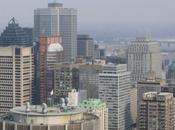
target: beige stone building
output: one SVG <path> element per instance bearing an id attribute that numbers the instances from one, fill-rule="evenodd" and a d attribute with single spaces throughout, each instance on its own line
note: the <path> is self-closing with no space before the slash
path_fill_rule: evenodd
<path id="1" fill-rule="evenodd" d="M 138 119 L 138 130 L 174 130 L 174 103 L 173 94 L 171 93 L 162 93 L 152 92 L 148 92 L 143 95 L 142 101 L 140 104 Z"/>
<path id="2" fill-rule="evenodd" d="M 158 43 L 154 41 L 149 40 L 145 38 L 137 38 L 136 40 L 131 42 L 131 44 L 129 44 L 128 51 L 128 71 L 132 72 L 131 73 L 131 75 L 132 81 L 136 81 L 136 82 L 141 80 L 145 78 L 146 77 L 148 73 L 153 72 L 151 71 L 155 72 L 157 78 L 161 78 L 162 76 L 162 62 L 161 51 L 159 43 Z"/>
<path id="3" fill-rule="evenodd" d="M 11 46 L 9 47 L 0 47 L 0 113 L 4 113 L 8 112 L 11 108 L 22 105 L 26 102 L 31 102 L 32 98 L 32 94 L 33 74 L 33 52 L 31 47 L 21 47 Z"/>

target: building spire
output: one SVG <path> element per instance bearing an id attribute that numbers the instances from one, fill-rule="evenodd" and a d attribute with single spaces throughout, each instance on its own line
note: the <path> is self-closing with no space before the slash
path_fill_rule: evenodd
<path id="1" fill-rule="evenodd" d="M 9 24 L 18 24 L 17 20 L 16 20 L 14 16 L 9 22 Z"/>

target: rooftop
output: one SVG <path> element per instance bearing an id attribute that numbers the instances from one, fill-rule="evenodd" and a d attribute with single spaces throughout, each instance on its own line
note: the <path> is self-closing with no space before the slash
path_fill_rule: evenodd
<path id="1" fill-rule="evenodd" d="M 45 116 L 43 115 L 54 116 L 65 115 L 76 114 L 84 112 L 84 110 L 80 108 L 76 107 L 66 107 L 68 106 L 63 107 L 59 106 L 47 107 L 47 105 L 45 104 L 41 105 L 26 105 L 21 107 L 17 107 L 10 110 L 10 113 L 17 114 L 25 115 L 27 114 L 29 116 Z"/>
<path id="2" fill-rule="evenodd" d="M 89 109 L 98 109 L 104 107 L 106 107 L 106 103 L 103 102 L 99 99 L 91 99 L 87 100 L 82 101 L 82 103 L 80 103 L 79 107 L 80 105 L 80 108 Z"/>
<path id="3" fill-rule="evenodd" d="M 31 37 L 33 37 L 29 35 L 28 30 L 24 29 L 25 28 L 20 27 L 16 19 L 14 18 L 13 18 L 9 21 L 8 25 L 3 32 L 0 37 L 0 46 L 9 46 L 13 45 L 24 46 L 32 46 L 33 44 L 31 40 Z"/>

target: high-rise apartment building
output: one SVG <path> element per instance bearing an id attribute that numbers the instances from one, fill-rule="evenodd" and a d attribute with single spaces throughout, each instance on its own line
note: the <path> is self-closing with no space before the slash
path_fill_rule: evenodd
<path id="1" fill-rule="evenodd" d="M 78 35 L 77 40 L 77 56 L 80 57 L 86 57 L 93 58 L 94 56 L 94 43 L 93 38 L 92 38 L 88 35 Z"/>
<path id="2" fill-rule="evenodd" d="M 128 48 L 128 71 L 132 72 L 131 73 L 131 75 L 132 81 L 136 81 L 136 82 L 145 78 L 146 75 L 151 72 L 155 72 L 157 78 L 161 78 L 162 76 L 162 62 L 161 58 L 160 47 L 159 43 L 145 39 L 146 38 L 137 38 L 135 41 L 131 42 L 131 43 Z"/>
<path id="3" fill-rule="evenodd" d="M 8 47 L 0 47 L 0 113 L 4 113 L 8 112 L 11 108 L 18 106 L 20 106 L 27 102 L 31 102 L 32 98 L 32 91 L 34 66 L 32 65 L 34 64 L 33 59 L 33 49 L 30 47 L 24 47 L 10 46 Z"/>
<path id="4" fill-rule="evenodd" d="M 51 91 L 53 90 L 54 86 L 54 68 L 56 64 L 63 60 L 63 48 L 61 44 L 62 40 L 61 37 L 57 36 L 52 36 L 48 37 L 40 37 L 39 48 L 39 63 L 38 72 L 39 84 L 40 98 L 40 102 L 46 102 L 48 97 L 49 97 Z"/>
<path id="5" fill-rule="evenodd" d="M 56 3 L 49 3 L 47 8 L 36 9 L 34 12 L 34 39 L 37 40 L 38 40 L 40 36 L 54 36 L 59 35 L 62 37 L 63 41 L 64 54 L 65 60 L 71 60 L 76 58 L 77 54 L 77 11 L 76 9 L 68 8 L 63 8 L 63 5 L 55 2 Z"/>
<path id="6" fill-rule="evenodd" d="M 164 80 L 156 79 L 157 78 L 153 75 L 155 74 L 150 74 L 146 79 L 138 82 L 137 87 L 137 98 L 138 110 L 139 108 L 139 104 L 142 99 L 144 93 L 152 91 L 150 92 L 159 92 L 157 93 L 161 92 L 162 85 L 163 86 L 166 84 Z"/>
<path id="7" fill-rule="evenodd" d="M 103 69 L 102 73 L 99 74 L 99 99 L 100 99 L 105 102 L 106 102 L 108 110 L 108 129 L 111 130 L 129 130 L 130 128 L 131 123 L 130 112 L 130 90 L 131 86 L 130 81 L 130 72 L 127 71 L 127 66 L 126 64 L 112 65 L 114 64 L 103 65 Z"/>
<path id="8" fill-rule="evenodd" d="M 139 113 L 138 118 L 139 116 L 138 123 L 138 130 L 174 130 L 174 103 L 173 94 L 171 93 L 163 93 L 151 92 L 147 92 L 149 93 L 145 93 L 142 98 L 142 102 L 139 105 Z"/>

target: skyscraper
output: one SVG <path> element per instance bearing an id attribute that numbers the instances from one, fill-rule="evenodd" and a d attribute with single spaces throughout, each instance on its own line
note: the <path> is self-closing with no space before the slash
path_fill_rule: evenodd
<path id="1" fill-rule="evenodd" d="M 157 93 L 161 92 L 162 85 L 163 86 L 166 84 L 164 80 L 157 79 L 154 75 L 155 74 L 151 74 L 144 80 L 142 80 L 138 82 L 137 87 L 137 98 L 138 104 L 137 102 L 138 106 L 138 110 L 139 108 L 139 104 L 142 99 L 144 93 L 152 91 L 153 92 L 159 92 Z"/>
<path id="2" fill-rule="evenodd" d="M 77 54 L 77 11 L 76 9 L 68 8 L 63 8 L 63 5 L 55 2 L 56 3 L 50 3 L 48 4 L 48 8 L 38 9 L 37 8 L 34 12 L 34 39 L 37 40 L 38 40 L 40 36 L 54 36 L 59 35 L 61 36 L 63 40 L 64 56 L 65 60 L 69 60 L 69 61 L 76 58 Z"/>
<path id="3" fill-rule="evenodd" d="M 171 93 L 163 93 L 151 92 L 147 92 L 149 93 L 145 93 L 142 98 L 142 102 L 139 105 L 140 110 L 139 108 L 138 130 L 174 130 L 174 103 L 173 94 Z"/>
<path id="4" fill-rule="evenodd" d="M 88 57 L 93 58 L 94 56 L 94 43 L 93 38 L 92 38 L 88 35 L 78 35 L 77 40 L 77 56 L 82 57 Z"/>
<path id="5" fill-rule="evenodd" d="M 54 86 L 54 66 L 60 61 L 62 61 L 63 53 L 63 48 L 61 44 L 60 44 L 62 41 L 61 37 L 57 36 L 51 36 L 49 37 L 40 37 L 39 48 L 39 66 L 38 70 L 39 74 L 38 76 L 39 80 L 39 86 L 40 96 L 40 100 L 41 102 L 45 102 L 47 101 L 47 97 L 49 96 L 51 91 L 53 90 Z"/>
<path id="6" fill-rule="evenodd" d="M 133 81 L 138 81 L 145 78 L 149 72 L 155 72 L 157 78 L 161 78 L 162 72 L 162 63 L 160 49 L 160 45 L 156 42 L 148 40 L 144 38 L 138 38 L 134 41 L 132 42 L 131 43 L 128 48 L 128 71 L 132 72 L 131 73 L 132 82 Z"/>
<path id="7" fill-rule="evenodd" d="M 130 128 L 130 120 L 131 122 L 130 113 L 130 87 L 131 89 L 130 80 L 130 72 L 127 71 L 127 66 L 126 64 L 116 65 L 110 64 L 108 65 L 104 65 L 103 68 L 104 66 L 102 73 L 99 74 L 99 99 L 100 99 L 105 102 L 106 102 L 109 114 L 108 115 L 108 121 L 109 127 L 108 125 L 109 130 L 129 130 Z"/>
<path id="8" fill-rule="evenodd" d="M 2 33 L 0 37 L 0 46 L 3 47 L 11 46 L 15 45 L 20 46 L 33 46 L 33 39 L 31 37 L 33 36 L 29 28 L 24 28 L 20 27 L 16 19 L 14 18 L 13 18 L 9 21 L 8 25 Z"/>
<path id="9" fill-rule="evenodd" d="M 34 72 L 34 68 L 33 63 L 34 65 L 33 58 L 33 49 L 30 47 L 23 47 L 11 46 L 9 47 L 0 47 L 0 113 L 4 113 L 8 112 L 11 108 L 18 106 L 22 106 L 23 104 L 27 102 L 31 102 L 32 98 L 32 89 Z"/>

